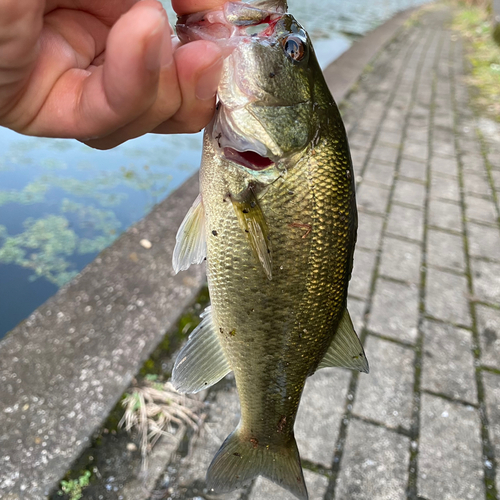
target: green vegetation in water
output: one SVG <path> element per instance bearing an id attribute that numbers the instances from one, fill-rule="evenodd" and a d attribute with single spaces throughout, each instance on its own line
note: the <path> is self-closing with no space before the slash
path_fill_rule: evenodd
<path id="1" fill-rule="evenodd" d="M 60 484 L 61 484 L 61 488 L 59 492 L 60 496 L 64 495 L 68 495 L 68 500 L 80 500 L 83 496 L 83 489 L 90 484 L 91 472 L 87 470 L 88 471 L 84 471 L 82 475 L 76 479 L 62 480 Z"/>
<path id="2" fill-rule="evenodd" d="M 491 15 L 488 8 L 469 5 L 459 2 L 459 8 L 453 20 L 453 27 L 462 34 L 465 39 L 466 56 L 471 66 L 467 81 L 473 88 L 472 96 L 475 106 L 496 121 L 500 121 L 500 47 L 495 43 Z"/>

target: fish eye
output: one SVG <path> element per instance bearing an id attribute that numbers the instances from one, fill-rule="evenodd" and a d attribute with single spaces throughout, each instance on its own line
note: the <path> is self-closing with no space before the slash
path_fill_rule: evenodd
<path id="1" fill-rule="evenodd" d="M 292 35 L 287 37 L 283 40 L 283 48 L 285 52 L 290 59 L 295 62 L 300 62 L 304 58 L 306 51 L 306 46 L 304 42 L 301 38 Z"/>

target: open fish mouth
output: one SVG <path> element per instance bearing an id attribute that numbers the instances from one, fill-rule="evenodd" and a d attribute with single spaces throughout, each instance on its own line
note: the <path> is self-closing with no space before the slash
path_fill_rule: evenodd
<path id="1" fill-rule="evenodd" d="M 223 153 L 226 159 L 245 167 L 255 171 L 259 171 L 264 170 L 268 168 L 274 164 L 273 160 L 269 158 L 262 156 L 255 152 L 250 150 L 246 151 L 238 151 L 233 148 L 227 147 L 223 149 Z"/>

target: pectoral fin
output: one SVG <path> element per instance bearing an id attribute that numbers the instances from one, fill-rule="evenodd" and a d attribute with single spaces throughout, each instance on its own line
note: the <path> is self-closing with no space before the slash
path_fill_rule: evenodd
<path id="1" fill-rule="evenodd" d="M 348 310 L 346 308 L 330 346 L 327 352 L 317 368 L 319 369 L 329 367 L 342 367 L 356 370 L 367 373 L 369 372 L 369 365 L 362 345 L 354 329 Z"/>
<path id="2" fill-rule="evenodd" d="M 246 234 L 255 258 L 261 265 L 268 279 L 272 280 L 272 257 L 271 246 L 269 238 L 269 232 L 267 223 L 254 192 L 251 186 L 250 186 L 236 197 L 230 197 L 241 228 Z"/>
<path id="3" fill-rule="evenodd" d="M 205 218 L 201 194 L 196 199 L 184 219 L 176 235 L 176 244 L 174 249 L 172 262 L 175 273 L 189 268 L 191 264 L 198 264 L 202 263 L 206 256 Z"/>
<path id="4" fill-rule="evenodd" d="M 210 305 L 202 315 L 202 321 L 193 331 L 185 345 L 177 356 L 172 374 L 172 383 L 177 391 L 183 393 L 196 393 L 213 385 L 229 373 L 231 369 L 220 344 L 217 334 L 217 330 L 212 318 Z"/>

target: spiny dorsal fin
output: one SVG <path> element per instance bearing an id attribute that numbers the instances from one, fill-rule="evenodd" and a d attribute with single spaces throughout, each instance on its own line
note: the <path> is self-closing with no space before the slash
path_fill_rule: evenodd
<path id="1" fill-rule="evenodd" d="M 346 308 L 329 348 L 317 369 L 328 367 L 342 367 L 356 370 L 367 373 L 369 372 L 369 365 L 362 345 L 354 329 L 348 310 Z"/>
<path id="2" fill-rule="evenodd" d="M 231 200 L 241 228 L 246 234 L 253 253 L 256 259 L 261 265 L 268 279 L 272 280 L 272 255 L 268 227 L 265 217 L 260 207 L 254 192 L 253 186 L 249 186 L 236 197 L 232 196 Z"/>
<path id="3" fill-rule="evenodd" d="M 198 264 L 202 263 L 206 256 L 205 218 L 204 210 L 201 195 L 200 193 L 187 213 L 176 235 L 176 244 L 174 249 L 172 262 L 175 273 L 189 268 L 191 264 Z"/>
<path id="4" fill-rule="evenodd" d="M 172 383 L 177 391 L 183 393 L 196 393 L 213 385 L 220 380 L 232 370 L 224 354 L 217 335 L 217 329 L 213 322 L 210 305 L 205 310 L 201 316 L 203 321 L 194 329 L 185 345 L 177 356 L 172 374 Z"/>

